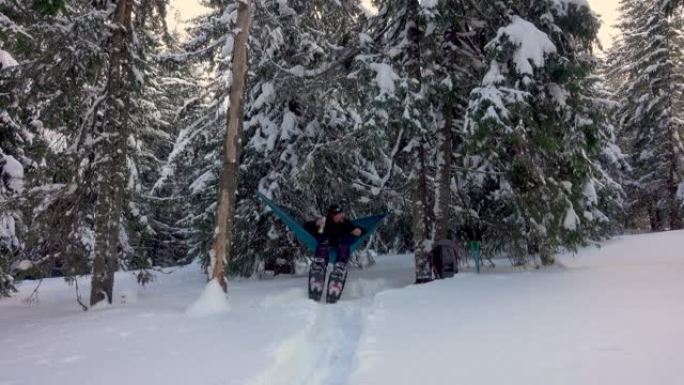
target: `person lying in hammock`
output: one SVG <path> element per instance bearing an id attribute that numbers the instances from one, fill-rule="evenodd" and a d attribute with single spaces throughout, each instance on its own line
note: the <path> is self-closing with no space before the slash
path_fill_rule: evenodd
<path id="1" fill-rule="evenodd" d="M 336 204 L 329 207 L 326 217 L 304 223 L 304 228 L 318 239 L 318 243 L 309 274 L 309 297 L 317 302 L 321 298 L 331 248 L 337 248 L 337 259 L 330 275 L 327 296 L 327 302 L 336 302 L 340 297 L 346 277 L 346 266 L 350 256 L 350 248 L 355 239 L 364 235 L 365 229 L 354 225 L 347 219 L 342 207 Z"/>

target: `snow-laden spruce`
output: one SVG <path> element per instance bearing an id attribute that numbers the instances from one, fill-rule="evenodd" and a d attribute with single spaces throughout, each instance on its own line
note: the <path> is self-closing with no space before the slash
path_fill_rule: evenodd
<path id="1" fill-rule="evenodd" d="M 166 201 L 147 195 L 149 181 L 154 180 L 175 133 L 174 113 L 184 95 L 174 88 L 172 80 L 153 59 L 153 55 L 170 48 L 173 41 L 164 29 L 165 5 L 163 1 L 134 2 L 122 0 L 116 3 L 132 14 L 108 11 L 113 2 L 4 2 L 0 12 L 0 35 L 10 37 L 3 49 L 10 51 L 21 64 L 8 71 L 0 70 L 0 88 L 9 92 L 0 93 L 0 104 L 9 108 L 0 112 L 1 125 L 10 129 L 8 142 L 2 142 L 2 151 L 13 156 L 26 167 L 25 192 L 20 201 L 24 220 L 22 224 L 21 255 L 35 265 L 34 274 L 56 273 L 71 277 L 93 271 L 93 258 L 108 255 L 107 269 L 115 270 L 122 266 L 137 268 L 178 262 L 174 255 L 184 249 L 166 218 L 178 216 Z M 95 277 L 112 277 L 114 271 L 102 272 Z M 143 271 L 139 277 L 145 283 L 151 277 Z"/>
<path id="2" fill-rule="evenodd" d="M 684 43 L 684 16 L 678 11 L 669 16 L 656 5 L 657 1 L 638 1 L 624 0 L 620 2 L 621 20 L 619 26 L 622 34 L 609 54 L 611 79 L 620 103 L 619 116 L 619 138 L 627 147 L 625 152 L 630 154 L 633 167 L 632 180 L 628 190 L 633 203 L 630 209 L 630 219 L 633 223 L 643 217 L 648 217 L 652 230 L 684 227 L 682 205 L 684 201 L 677 193 L 680 184 L 684 182 L 684 75 L 684 57 L 681 48 Z"/>
<path id="3" fill-rule="evenodd" d="M 284 203 L 303 218 L 321 214 L 316 199 L 332 200 L 351 195 L 348 185 L 333 189 L 326 187 L 326 180 L 335 180 L 351 169 L 348 150 L 362 141 L 351 135 L 361 125 L 358 112 L 344 99 L 349 98 L 340 82 L 345 81 L 343 62 L 349 54 L 341 40 L 349 37 L 335 32 L 341 24 L 352 30 L 360 27 L 352 20 L 362 12 L 357 6 L 326 1 L 268 1 L 255 3 L 250 45 L 251 64 L 246 97 L 244 129 L 239 191 L 252 191 L 238 197 L 234 257 L 231 265 L 232 273 L 252 275 L 260 258 L 286 257 L 287 261 L 299 256 L 300 250 L 293 247 L 293 239 L 283 236 L 270 238 L 276 231 L 275 220 L 257 200 L 254 192 L 259 191 Z M 182 117 L 182 129 L 164 172 L 165 179 L 158 186 L 168 183 L 185 187 L 181 195 L 188 193 L 189 199 L 184 199 L 185 214 L 177 225 L 190 230 L 188 257 L 198 257 L 209 264 L 208 251 L 215 219 L 214 214 L 223 137 L 227 107 L 226 102 L 232 79 L 228 45 L 232 45 L 231 36 L 236 13 L 235 4 L 217 4 L 190 30 L 192 36 L 186 45 L 187 52 L 181 59 L 204 59 L 211 69 L 212 77 L 194 108 Z M 321 164 L 332 159 L 336 164 L 335 171 Z M 291 250 L 295 255 L 283 255 L 284 250 Z M 259 249 L 264 244 L 270 245 L 266 250 Z"/>
<path id="4" fill-rule="evenodd" d="M 472 175 L 467 178 L 466 187 L 475 193 L 487 195 L 487 204 L 478 207 L 477 217 L 480 222 L 497 224 L 484 227 L 486 242 L 508 250 L 517 258 L 538 254 L 544 263 L 551 263 L 554 250 L 560 246 L 573 247 L 588 240 L 603 237 L 610 228 L 610 222 L 596 203 L 604 197 L 615 197 L 619 188 L 602 167 L 600 161 L 605 148 L 610 146 L 612 137 L 605 104 L 598 97 L 597 79 L 589 74 L 597 70 L 596 61 L 592 56 L 592 42 L 596 40 L 599 23 L 597 18 L 583 2 L 567 7 L 559 7 L 557 1 L 543 1 L 527 19 L 517 15 L 504 17 L 496 35 L 486 46 L 488 64 L 480 85 L 471 94 L 466 126 L 467 139 L 471 144 L 466 165 L 483 171 L 485 175 Z M 595 192 L 600 198 L 589 193 L 598 180 L 603 187 Z M 569 25 L 582 25 L 582 28 L 570 28 Z"/>
<path id="5" fill-rule="evenodd" d="M 22 236 L 21 231 L 23 227 L 23 219 L 20 211 L 15 209 L 0 209 L 0 297 L 7 295 L 13 290 L 13 280 L 12 276 L 8 274 L 16 260 L 4 257 L 5 252 L 10 256 L 17 255 L 23 247 L 23 243 L 20 237 Z M 2 147 L 0 149 L 0 206 L 8 206 L 11 208 L 17 207 L 17 205 L 12 203 L 24 190 L 24 166 L 11 155 L 3 155 Z"/>

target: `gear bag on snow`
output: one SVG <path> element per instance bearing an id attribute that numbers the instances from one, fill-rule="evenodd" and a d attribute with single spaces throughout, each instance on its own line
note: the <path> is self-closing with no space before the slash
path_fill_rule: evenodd
<path id="1" fill-rule="evenodd" d="M 458 258 L 454 242 L 449 240 L 442 240 L 435 242 L 432 252 L 432 261 L 435 275 L 437 279 L 448 278 L 453 277 L 458 271 Z"/>

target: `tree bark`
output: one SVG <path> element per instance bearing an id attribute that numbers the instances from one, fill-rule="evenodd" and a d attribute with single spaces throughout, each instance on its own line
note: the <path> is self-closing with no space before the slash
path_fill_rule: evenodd
<path id="1" fill-rule="evenodd" d="M 97 148 L 96 165 L 98 171 L 97 188 L 97 200 L 95 206 L 95 250 L 90 301 L 91 306 L 105 299 L 112 304 L 114 275 L 118 268 L 119 256 L 119 240 L 120 224 L 126 187 L 126 177 L 127 139 L 129 134 L 128 119 L 130 72 L 127 41 L 131 24 L 131 17 L 133 4 L 133 0 L 119 0 L 112 22 L 116 26 L 111 38 L 109 74 L 107 88 L 107 98 L 104 104 L 104 117 L 99 128 L 99 144 Z"/>
<path id="2" fill-rule="evenodd" d="M 437 164 L 437 184 L 435 203 L 435 239 L 439 240 L 448 239 L 449 235 L 450 224 L 451 215 L 450 211 L 451 195 L 451 172 L 453 156 L 452 139 L 452 127 L 453 120 L 451 110 L 451 105 L 446 105 L 443 107 L 445 120 L 444 125 L 442 129 L 440 154 Z"/>
<path id="3" fill-rule="evenodd" d="M 677 196 L 678 189 L 681 178 L 680 175 L 679 155 L 680 149 L 676 144 L 679 140 L 680 136 L 681 126 L 670 117 L 668 137 L 670 145 L 669 147 L 670 167 L 668 179 L 668 198 L 667 206 L 668 218 L 662 220 L 669 220 L 669 230 L 677 230 L 682 229 L 683 225 L 681 215 L 680 203 Z M 676 69 L 670 66 L 668 69 L 667 81 L 669 94 L 668 95 L 668 110 L 671 115 L 677 109 L 676 105 L 681 107 L 681 104 L 674 101 L 676 92 L 673 86 L 673 73 Z M 670 37 L 674 26 L 668 22 L 667 25 L 668 30 L 665 35 L 668 52 L 668 61 L 673 61 L 672 53 L 673 51 L 681 48 L 671 43 Z"/>
<path id="4" fill-rule="evenodd" d="M 416 185 L 414 201 L 414 239 L 415 253 L 416 275 L 416 283 L 424 283 L 432 280 L 432 265 L 429 256 L 430 247 L 429 242 L 430 231 L 427 200 L 428 196 L 427 171 L 428 173 L 425 156 L 425 143 L 421 140 L 418 152 L 418 158 L 420 166 L 418 183 Z"/>
<path id="5" fill-rule="evenodd" d="M 658 200 L 656 197 L 649 205 L 649 215 L 651 226 L 651 230 L 655 232 L 663 230 L 663 226 L 662 209 L 658 205 Z"/>
<path id="6" fill-rule="evenodd" d="M 407 125 L 406 131 L 414 133 L 413 137 L 420 138 L 419 143 L 413 151 L 413 158 L 418 166 L 417 179 L 414 184 L 413 199 L 413 234 L 416 276 L 416 283 L 424 283 L 432 280 L 432 268 L 429 253 L 430 246 L 429 241 L 430 233 L 427 175 L 428 171 L 425 156 L 425 145 L 424 132 L 412 122 L 404 119 L 403 124 Z M 406 66 L 407 73 L 410 77 L 409 92 L 413 97 L 412 103 L 418 103 L 420 99 L 420 94 L 422 87 L 421 60 L 422 62 L 421 42 L 423 31 L 419 11 L 420 7 L 417 0 L 406 0 L 406 38 L 410 46 Z"/>
<path id="7" fill-rule="evenodd" d="M 405 120 L 402 122 L 407 126 L 405 131 L 414 133 L 413 137 L 420 138 L 419 143 L 413 151 L 413 158 L 418 166 L 417 179 L 414 184 L 413 199 L 413 234 L 416 276 L 416 283 L 424 283 L 432 280 L 432 268 L 429 256 L 429 239 L 430 233 L 427 175 L 428 171 L 426 167 L 424 134 L 420 127 L 415 127 L 415 123 Z M 419 4 L 417 0 L 406 0 L 406 38 L 410 46 L 406 65 L 407 73 L 410 77 L 409 92 L 413 97 L 412 103 L 418 103 L 420 99 L 420 94 L 422 86 L 421 59 L 422 61 L 421 42 L 423 31 L 419 11 Z"/>
<path id="8" fill-rule="evenodd" d="M 681 203 L 677 196 L 680 181 L 678 169 L 676 162 L 676 155 L 672 156 L 675 160 L 672 161 L 672 168 L 670 172 L 669 185 L 668 187 L 669 191 L 669 212 L 670 230 L 681 230 L 684 226 L 681 215 Z"/>
<path id="9" fill-rule="evenodd" d="M 238 9 L 237 24 L 238 32 L 235 42 L 232 60 L 233 81 L 230 92 L 226 137 L 224 141 L 224 160 L 220 178 L 218 203 L 213 243 L 211 253 L 211 259 L 210 274 L 212 279 L 217 279 L 223 289 L 227 293 L 227 282 L 225 276 L 225 272 L 230 260 L 231 244 L 233 236 L 234 217 L 236 201 L 236 196 L 239 174 L 239 162 L 241 146 L 242 125 L 244 106 L 244 97 L 246 86 L 246 76 L 248 68 L 248 42 L 251 23 L 251 0 L 241 0 Z"/>

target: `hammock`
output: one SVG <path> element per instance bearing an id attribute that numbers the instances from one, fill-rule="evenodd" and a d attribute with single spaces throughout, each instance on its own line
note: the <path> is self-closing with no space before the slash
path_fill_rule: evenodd
<path id="1" fill-rule="evenodd" d="M 257 195 L 283 222 L 294 234 L 297 239 L 307 248 L 312 252 L 315 252 L 318 242 L 315 236 L 310 233 L 303 227 L 303 223 L 293 218 L 289 213 L 262 194 L 257 192 Z M 365 233 L 354 241 L 349 249 L 352 253 L 367 240 L 378 227 L 386 214 L 361 218 L 351 221 L 353 225 L 364 229 Z M 330 262 L 334 263 L 338 252 L 333 248 L 330 252 Z"/>

